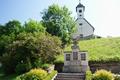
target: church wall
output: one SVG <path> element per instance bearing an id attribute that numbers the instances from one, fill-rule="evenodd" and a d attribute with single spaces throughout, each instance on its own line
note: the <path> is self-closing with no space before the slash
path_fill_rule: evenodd
<path id="1" fill-rule="evenodd" d="M 84 16 L 84 12 L 83 8 L 77 8 L 77 17 L 79 18 L 83 18 Z M 80 14 L 79 10 L 83 10 L 82 11 Z"/>
<path id="2" fill-rule="evenodd" d="M 78 31 L 79 29 L 79 33 L 83 33 L 84 35 L 83 36 L 85 37 L 93 34 L 93 32 L 94 32 L 92 27 L 83 19 L 78 19 L 77 22 L 77 26 L 79 26 Z M 78 24 L 82 23 L 82 25 L 81 26 Z"/>

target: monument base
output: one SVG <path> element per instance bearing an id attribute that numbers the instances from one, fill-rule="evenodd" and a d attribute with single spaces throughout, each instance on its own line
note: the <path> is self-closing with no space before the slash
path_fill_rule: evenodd
<path id="1" fill-rule="evenodd" d="M 88 65 L 82 65 L 80 66 L 73 65 L 69 66 L 64 66 L 63 68 L 63 72 L 68 73 L 81 73 L 82 71 L 82 73 L 86 72 L 87 68 L 88 70 Z"/>
<path id="2" fill-rule="evenodd" d="M 64 56 L 65 60 L 64 63 L 63 72 L 68 73 L 79 73 L 84 72 L 84 74 L 89 67 L 88 65 L 88 61 L 87 54 L 89 52 L 83 51 L 77 51 L 75 50 L 71 52 L 70 51 L 64 52 Z"/>

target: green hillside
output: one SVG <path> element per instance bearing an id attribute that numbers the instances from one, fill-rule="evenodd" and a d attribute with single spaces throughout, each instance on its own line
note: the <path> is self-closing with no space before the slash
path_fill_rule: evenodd
<path id="1" fill-rule="evenodd" d="M 92 61 L 106 61 L 104 62 L 108 61 L 106 62 L 111 61 L 119 61 L 120 59 L 120 38 L 104 38 L 100 39 L 96 39 L 90 40 L 80 41 L 79 44 L 81 50 L 87 50 L 88 52 L 89 60 Z M 63 61 L 63 55 L 61 55 L 57 57 L 57 61 Z M 65 51 L 71 51 L 71 46 L 67 46 L 69 47 L 65 48 Z"/>

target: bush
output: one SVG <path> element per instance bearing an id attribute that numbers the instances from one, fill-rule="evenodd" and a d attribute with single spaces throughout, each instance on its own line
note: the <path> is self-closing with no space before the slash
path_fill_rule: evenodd
<path id="1" fill-rule="evenodd" d="M 39 69 L 33 69 L 31 70 L 27 73 L 24 75 L 24 79 L 27 80 L 42 80 L 47 76 L 47 72 L 45 70 Z"/>
<path id="2" fill-rule="evenodd" d="M 87 70 L 86 73 L 86 80 L 92 80 L 92 72 L 89 70 Z"/>
<path id="3" fill-rule="evenodd" d="M 47 78 L 45 75 L 44 79 L 40 79 L 37 77 L 38 78 L 34 77 L 33 79 L 31 75 L 31 78 L 28 79 L 26 75 L 30 72 L 28 72 L 28 73 L 17 76 L 15 80 L 51 80 L 55 75 L 56 73 L 57 75 L 57 71 L 52 71 L 51 73 L 47 74 Z M 39 75 L 38 73 L 37 75 Z"/>
<path id="4" fill-rule="evenodd" d="M 52 80 L 52 79 L 55 75 L 56 73 L 57 75 L 57 71 L 52 71 L 52 72 L 48 74 L 46 78 L 42 80 Z"/>
<path id="5" fill-rule="evenodd" d="M 93 76 L 93 80 L 114 80 L 113 74 L 111 72 L 104 70 L 98 70 L 98 72 L 97 70 Z"/>
<path id="6" fill-rule="evenodd" d="M 26 75 L 24 74 L 18 76 L 14 79 L 17 80 L 25 80 L 24 76 Z"/>
<path id="7" fill-rule="evenodd" d="M 46 70 L 47 69 L 52 65 L 50 64 L 43 64 L 41 67 Z"/>
<path id="8" fill-rule="evenodd" d="M 60 54 L 62 50 L 61 47 L 61 42 L 58 37 L 52 36 L 51 35 L 46 33 L 47 34 L 43 33 L 26 33 L 24 32 L 17 35 L 16 40 L 15 39 L 12 43 L 8 44 L 7 45 L 5 49 L 6 49 L 4 55 L 1 56 L 0 60 L 3 65 L 4 69 L 5 72 L 9 74 L 20 71 L 22 70 L 18 70 L 19 68 L 20 66 L 24 72 L 25 68 L 26 70 L 26 72 L 33 68 L 35 68 L 42 67 L 40 66 L 44 63 L 53 63 L 55 59 L 56 56 Z M 27 64 L 26 68 L 24 65 L 19 65 L 19 62 L 20 64 L 22 60 L 22 63 Z M 40 58 L 40 62 L 39 60 Z"/>
<path id="9" fill-rule="evenodd" d="M 27 70 L 26 69 L 27 65 L 28 64 L 20 63 L 16 66 L 15 71 L 17 74 L 25 73 Z"/>
<path id="10" fill-rule="evenodd" d="M 114 80 L 120 80 L 120 75 L 115 75 L 114 79 L 115 78 Z"/>

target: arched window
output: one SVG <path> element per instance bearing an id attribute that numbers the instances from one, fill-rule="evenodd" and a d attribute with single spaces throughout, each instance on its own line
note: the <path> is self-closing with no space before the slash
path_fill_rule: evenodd
<path id="1" fill-rule="evenodd" d="M 82 11 L 83 10 L 79 10 L 80 14 Z"/>

